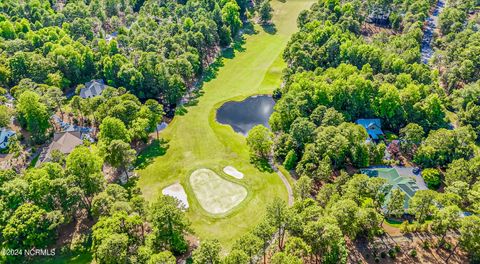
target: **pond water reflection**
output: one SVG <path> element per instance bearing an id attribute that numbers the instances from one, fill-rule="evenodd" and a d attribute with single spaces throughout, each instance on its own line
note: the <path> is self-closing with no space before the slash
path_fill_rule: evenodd
<path id="1" fill-rule="evenodd" d="M 268 122 L 269 118 L 273 112 L 273 108 L 275 103 L 271 96 L 265 95 L 260 95 L 256 96 L 253 96 L 239 102 L 233 101 L 228 102 L 222 105 L 217 111 L 216 119 L 219 123 L 230 125 L 235 131 L 244 135 L 247 135 L 248 131 L 255 126 L 260 124 L 269 128 Z"/>

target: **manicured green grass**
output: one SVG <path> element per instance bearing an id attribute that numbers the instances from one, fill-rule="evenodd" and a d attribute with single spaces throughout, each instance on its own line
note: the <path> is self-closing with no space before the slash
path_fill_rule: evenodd
<path id="1" fill-rule="evenodd" d="M 390 226 L 397 228 L 401 228 L 400 227 L 402 223 L 402 221 L 395 220 L 393 219 L 388 219 L 388 217 L 385 221 L 385 223 L 389 225 Z"/>
<path id="2" fill-rule="evenodd" d="M 29 168 L 33 168 L 35 167 L 37 162 L 38 162 L 40 155 L 36 155 L 32 160 L 28 167 Z"/>
<path id="3" fill-rule="evenodd" d="M 274 0 L 272 4 L 274 10 L 274 20 L 277 30 L 275 34 L 268 33 L 259 27 L 255 27 L 257 33 L 245 36 L 244 44 L 217 63 L 218 67 L 203 87 L 203 94 L 195 105 L 185 108 L 186 113 L 181 116 L 176 116 L 168 128 L 161 132 L 161 137 L 167 140 L 169 147 L 165 155 L 156 158 L 150 165 L 138 171 L 140 178 L 138 183 L 148 201 L 154 199 L 161 193 L 161 189 L 177 181 L 184 186 L 188 196 L 190 207 L 187 214 L 195 232 L 201 239 L 212 238 L 218 239 L 224 248 L 228 249 L 236 239 L 259 223 L 265 213 L 265 206 L 277 195 L 287 201 L 287 191 L 279 177 L 275 173 L 260 172 L 250 164 L 248 149 L 243 136 L 234 132 L 230 126 L 222 125 L 215 121 L 215 110 L 225 102 L 231 100 L 240 100 L 255 94 L 269 94 L 281 84 L 281 73 L 285 65 L 280 56 L 292 33 L 296 31 L 296 19 L 301 10 L 308 9 L 314 0 L 289 0 L 284 3 Z M 240 183 L 247 188 L 248 194 L 245 200 L 225 216 L 219 217 L 204 211 L 194 197 L 188 178 L 190 174 L 197 169 L 206 168 L 219 172 L 227 165 L 233 166 L 246 175 Z"/>
<path id="4" fill-rule="evenodd" d="M 47 257 L 39 259 L 35 261 L 32 262 L 35 264 L 63 264 L 67 263 L 72 264 L 82 264 L 91 263 L 93 259 L 91 253 L 81 253 L 79 254 L 69 255 L 65 256 Z"/>

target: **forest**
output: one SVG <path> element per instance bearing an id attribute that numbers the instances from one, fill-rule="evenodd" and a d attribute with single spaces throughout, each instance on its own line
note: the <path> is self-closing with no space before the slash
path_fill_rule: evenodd
<path id="1" fill-rule="evenodd" d="M 440 235 L 438 247 L 445 247 L 445 232 L 460 232 L 460 242 L 456 245 L 449 245 L 450 257 L 458 245 L 464 245 L 474 264 L 479 257 L 465 240 L 473 221 L 479 221 L 477 216 L 466 217 L 460 221 L 457 216 L 464 211 L 478 214 L 479 167 L 478 134 L 479 79 L 478 74 L 478 38 L 479 23 L 478 16 L 471 16 L 479 3 L 474 1 L 448 1 L 438 20 L 439 32 L 433 43 L 435 51 L 428 64 L 422 64 L 422 47 L 424 22 L 437 1 L 377 1 L 319 1 L 309 10 L 301 13 L 298 19 L 299 32 L 293 35 L 283 55 L 289 66 L 283 76 L 285 85 L 274 92 L 277 102 L 269 123 L 275 135 L 273 139 L 274 157 L 288 169 L 294 170 L 300 177 L 296 184 L 297 192 L 310 204 L 311 195 L 315 194 L 320 206 L 309 219 L 323 222 L 330 217 L 337 217 L 336 227 L 352 240 L 360 236 L 374 236 L 382 220 L 403 211 L 404 193 L 400 190 L 393 192 L 386 206 L 384 185 L 379 178 L 369 178 L 362 174 L 348 175 L 352 169 L 385 164 L 384 152 L 388 152 L 401 163 L 412 162 L 423 168 L 422 176 L 431 190 L 417 191 L 410 201 L 409 213 L 415 217 L 414 225 L 405 222 L 401 232 L 424 232 Z M 387 141 L 388 145 L 366 141 L 367 135 L 362 127 L 354 123 L 358 118 L 381 118 L 383 127 L 399 137 Z M 382 22 L 393 34 L 384 31 L 370 36 L 365 32 L 365 22 L 380 19 L 373 10 L 390 16 Z M 331 244 L 329 249 L 321 251 L 320 262 L 328 262 L 332 256 L 339 262 L 344 256 Z M 311 242 L 306 228 L 298 235 L 313 250 L 316 245 Z M 439 187 L 442 182 L 443 192 L 435 192 Z M 362 223 L 362 217 L 366 217 L 370 223 Z"/>
<path id="2" fill-rule="evenodd" d="M 21 1 L 7 0 L 0 5 L 1 17 L 2 56 L 0 60 L 2 63 L 0 84 L 6 87 L 24 86 L 25 80 L 30 80 L 34 83 L 57 87 L 64 91 L 95 78 L 103 78 L 107 84 L 116 87 L 123 87 L 140 99 L 158 98 L 166 105 L 174 105 L 202 74 L 218 53 L 220 48 L 230 44 L 242 25 L 241 12 L 245 9 L 246 1 L 239 1 L 240 6 L 234 1 L 189 1 L 185 3 L 173 1 L 72 1 L 52 3 L 47 0 Z"/>

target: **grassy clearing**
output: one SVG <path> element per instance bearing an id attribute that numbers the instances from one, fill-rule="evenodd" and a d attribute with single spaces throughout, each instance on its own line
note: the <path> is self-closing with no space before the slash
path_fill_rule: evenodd
<path id="1" fill-rule="evenodd" d="M 162 188 L 178 181 L 184 186 L 189 197 L 190 208 L 187 214 L 197 235 L 201 238 L 217 238 L 227 250 L 235 239 L 254 227 L 262 218 L 267 203 L 277 196 L 287 200 L 287 191 L 281 180 L 276 174 L 268 172 L 260 172 L 251 165 L 244 137 L 234 132 L 230 126 L 222 125 L 215 121 L 215 111 L 222 103 L 232 99 L 240 100 L 254 94 L 268 94 L 281 84 L 281 73 L 285 65 L 281 57 L 282 51 L 285 47 L 292 33 L 296 31 L 296 19 L 301 10 L 307 9 L 315 1 L 311 0 L 290 0 L 284 3 L 274 0 L 272 4 L 274 10 L 274 21 L 277 30 L 275 34 L 255 26 L 256 33 L 244 37 L 244 44 L 226 54 L 227 56 L 220 60 L 211 78 L 207 79 L 203 87 L 203 94 L 194 105 L 186 108 L 184 115 L 176 117 L 168 127 L 160 135 L 168 141 L 169 148 L 166 154 L 154 159 L 150 165 L 138 170 L 140 176 L 139 184 L 145 197 L 150 201 L 160 194 Z M 244 173 L 246 177 L 240 181 L 248 190 L 249 194 L 245 200 L 225 216 L 219 217 L 206 212 L 194 197 L 188 178 L 191 173 L 200 168 L 208 168 L 219 173 L 227 165 L 233 166 Z"/>
<path id="2" fill-rule="evenodd" d="M 154 159 L 165 154 L 168 148 L 168 145 L 166 141 L 162 140 L 153 140 L 152 143 L 142 150 L 138 155 L 134 165 L 137 168 L 142 169 L 153 163 Z"/>

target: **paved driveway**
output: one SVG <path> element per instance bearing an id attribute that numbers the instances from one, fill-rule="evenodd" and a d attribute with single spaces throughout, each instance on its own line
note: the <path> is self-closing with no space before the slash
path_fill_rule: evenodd
<path id="1" fill-rule="evenodd" d="M 417 175 L 413 173 L 413 167 L 403 167 L 395 166 L 394 168 L 396 169 L 399 174 L 399 175 L 409 177 L 415 177 L 416 182 L 418 186 L 419 190 L 427 190 L 428 188 L 420 173 L 417 174 Z"/>

